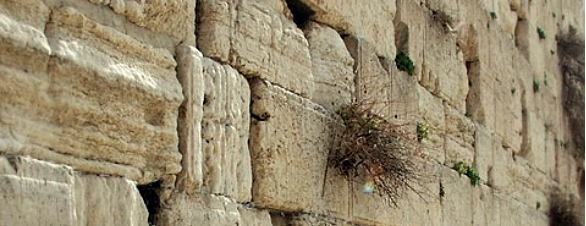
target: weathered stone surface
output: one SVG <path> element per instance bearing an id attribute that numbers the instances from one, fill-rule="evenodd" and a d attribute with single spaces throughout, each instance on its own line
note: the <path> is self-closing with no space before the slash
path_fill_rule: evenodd
<path id="1" fill-rule="evenodd" d="M 425 38 L 424 33 L 427 26 L 426 13 L 423 7 L 418 2 L 410 0 L 396 0 L 397 6 L 397 12 L 394 19 L 395 33 L 395 41 L 397 52 L 403 52 L 409 56 L 409 58 L 413 60 L 415 68 L 413 74 L 419 78 L 421 76 Z"/>
<path id="2" fill-rule="evenodd" d="M 75 175 L 74 193 L 77 221 L 77 225 L 89 226 L 106 225 L 148 226 L 147 218 L 149 214 L 141 196 L 138 191 L 134 182 L 128 180 L 123 178 L 96 176 L 97 175 Z"/>
<path id="3" fill-rule="evenodd" d="M 48 7 L 44 4 L 42 0 L 7 0 L 0 3 L 0 14 L 3 14 L 15 20 L 31 26 L 40 31 L 44 30 L 46 22 L 48 21 L 50 11 Z"/>
<path id="4" fill-rule="evenodd" d="M 430 157 L 440 162 L 445 162 L 446 159 L 444 147 L 445 143 L 445 137 L 446 125 L 445 123 L 446 115 L 443 108 L 442 100 L 434 96 L 421 86 L 417 86 L 418 96 L 419 114 L 421 122 L 429 125 L 429 139 L 425 140 L 421 142 L 427 151 Z"/>
<path id="5" fill-rule="evenodd" d="M 89 0 L 91 3 L 109 6 L 112 10 L 141 27 L 145 27 L 155 32 L 165 33 L 172 36 L 178 41 L 186 41 L 185 43 L 195 44 L 195 39 L 194 35 L 195 27 L 195 13 L 194 13 L 196 2 L 191 0 L 187 1 L 175 1 L 171 0 L 153 1 L 135 1 L 113 0 Z"/>
<path id="6" fill-rule="evenodd" d="M 174 193 L 170 199 L 166 200 L 157 214 L 155 225 L 167 226 L 174 225 L 178 226 L 185 225 L 207 225 L 230 226 L 238 225 L 249 226 L 257 225 L 262 226 L 267 226 L 272 225 L 269 213 L 265 210 L 259 210 L 241 206 L 232 199 L 222 196 L 217 196 L 212 194 L 194 195 L 190 195 L 184 192 Z"/>
<path id="7" fill-rule="evenodd" d="M 332 1 L 308 0 L 301 0 L 301 2 L 308 6 L 315 13 L 310 18 L 314 20 L 328 25 L 338 30 L 363 39 L 371 43 L 375 46 L 377 55 L 389 58 L 394 58 L 396 54 L 394 37 L 393 20 L 396 10 L 396 4 L 394 0 L 390 1 L 371 1 L 367 2 L 354 0 L 352 1 L 336 0 Z"/>
<path id="8" fill-rule="evenodd" d="M 352 57 L 349 53 L 343 41 L 336 31 L 331 28 L 310 21 L 303 29 L 308 41 L 312 62 L 315 87 L 314 94 L 311 100 L 323 106 L 328 110 L 335 111 L 346 105 L 350 104 L 351 100 L 351 96 L 354 91 L 354 78 L 353 69 L 354 61 Z"/>
<path id="9" fill-rule="evenodd" d="M 345 215 L 348 209 L 347 196 L 348 184 L 338 177 L 328 177 L 326 170 L 328 153 L 334 143 L 338 133 L 342 130 L 342 121 L 336 116 L 327 112 L 320 106 L 262 80 L 253 80 L 251 84 L 252 98 L 251 112 L 253 116 L 250 144 L 253 176 L 253 201 L 259 206 L 286 211 L 299 211 L 303 210 L 321 213 L 325 202 L 333 202 L 340 205 L 330 205 L 331 209 L 327 209 L 334 215 Z"/>
<path id="10" fill-rule="evenodd" d="M 478 123 L 475 123 L 475 128 L 474 159 L 474 166 L 478 171 L 480 176 L 483 181 L 488 181 L 488 174 L 493 167 L 494 163 L 493 152 L 498 149 L 493 147 L 493 136 L 485 127 Z"/>
<path id="11" fill-rule="evenodd" d="M 284 223 L 280 223 L 283 222 L 282 220 L 272 226 L 312 226 L 316 225 L 323 226 L 337 226 L 339 225 L 344 226 L 348 226 L 352 225 L 351 223 L 340 219 L 330 218 L 326 216 L 317 215 L 311 214 L 297 214 L 293 215 L 287 216 L 283 219 Z"/>
<path id="12" fill-rule="evenodd" d="M 523 111 L 524 124 L 524 128 L 522 148 L 520 154 L 526 158 L 530 162 L 534 165 L 538 167 L 542 172 L 546 172 L 547 161 L 546 148 L 546 127 L 544 124 L 537 116 L 534 112 L 527 110 Z"/>
<path id="13" fill-rule="evenodd" d="M 313 79 L 311 62 L 308 44 L 301 30 L 290 20 L 284 14 L 285 7 L 282 2 L 271 4 L 266 2 L 246 0 L 233 1 L 223 0 L 204 0 L 198 6 L 198 27 L 197 32 L 198 47 L 202 52 L 206 56 L 224 63 L 228 63 L 246 76 L 259 77 L 307 98 L 312 97 L 313 87 Z"/>
<path id="14" fill-rule="evenodd" d="M 454 108 L 447 104 L 444 104 L 445 118 L 446 122 L 446 126 L 445 130 L 446 132 L 446 136 L 456 141 L 462 145 L 468 148 L 472 148 L 475 139 L 474 136 L 475 130 L 474 123 L 468 118 L 463 114 L 458 111 Z"/>
<path id="15" fill-rule="evenodd" d="M 473 196 L 473 188 L 468 177 L 459 174 L 454 170 L 447 168 L 440 169 L 441 177 L 441 182 L 443 187 L 444 195 L 441 199 L 442 213 L 442 225 L 473 225 L 473 208 L 472 210 L 473 202 L 472 200 Z"/>
<path id="16" fill-rule="evenodd" d="M 69 6 L 52 10 L 51 23 L 45 28 L 52 56 L 47 65 L 28 73 L 25 67 L 24 72 L 2 67 L 3 87 L 3 118 L 1 124 L 10 130 L 10 139 L 22 147 L 16 152 L 71 165 L 77 169 L 92 172 L 126 176 L 142 183 L 153 181 L 162 175 L 180 172 L 180 155 L 177 151 L 177 109 L 182 98 L 174 70 L 175 62 L 170 53 L 161 49 L 154 49 L 114 30 L 96 23 Z M 11 66 L 10 62 L 1 64 Z"/>
<path id="17" fill-rule="evenodd" d="M 494 95 L 495 81 L 493 73 L 488 70 L 485 62 L 481 61 L 477 61 L 469 64 L 468 71 L 468 75 L 470 87 L 466 101 L 466 115 L 472 119 L 482 124 L 490 131 L 496 131 L 496 126 L 495 99 Z"/>
<path id="18" fill-rule="evenodd" d="M 226 195 L 234 198 L 238 201 L 244 202 L 251 200 L 252 174 L 248 144 L 250 117 L 249 109 L 250 101 L 250 91 L 246 79 L 234 69 L 226 65 L 222 65 L 202 56 L 195 48 L 186 46 L 180 51 L 180 77 L 187 99 L 182 106 L 182 112 L 180 124 L 181 138 L 181 146 L 184 157 L 183 165 L 185 169 L 179 178 L 180 187 L 188 193 L 204 191 L 209 193 Z"/>
<path id="19" fill-rule="evenodd" d="M 419 83 L 432 93 L 445 100 L 452 106 L 459 111 L 464 113 L 466 108 L 466 97 L 468 93 L 468 81 L 463 53 L 456 48 L 456 37 L 446 32 L 446 29 L 437 22 L 432 21 L 428 19 L 428 24 L 425 29 L 425 36 L 424 49 L 432 49 L 435 51 L 424 51 L 422 70 L 422 74 Z"/>

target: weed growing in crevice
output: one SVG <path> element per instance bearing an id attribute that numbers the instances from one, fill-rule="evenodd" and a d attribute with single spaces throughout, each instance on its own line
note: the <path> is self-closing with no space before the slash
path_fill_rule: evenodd
<path id="1" fill-rule="evenodd" d="M 540 86 L 541 86 L 539 81 L 538 80 L 534 80 L 533 85 L 533 91 L 535 92 L 539 92 L 540 88 Z"/>
<path id="2" fill-rule="evenodd" d="M 491 11 L 490 13 L 491 19 L 495 20 L 496 18 L 497 20 L 497 15 L 495 11 Z"/>
<path id="3" fill-rule="evenodd" d="M 546 38 L 546 34 L 543 28 L 539 27 L 537 28 L 537 32 L 538 34 L 540 39 L 544 39 Z"/>
<path id="4" fill-rule="evenodd" d="M 460 162 L 455 163 L 452 169 L 456 170 L 460 175 L 465 175 L 470 178 L 471 184 L 475 186 L 480 184 L 481 180 L 478 170 L 471 166 L 466 164 L 462 161 L 458 161 Z"/>
<path id="5" fill-rule="evenodd" d="M 418 122 L 417 127 L 417 138 L 419 142 L 422 142 L 424 140 L 428 140 L 429 138 L 429 124 L 428 124 L 424 122 Z"/>
<path id="6" fill-rule="evenodd" d="M 401 51 L 396 56 L 395 61 L 396 65 L 399 70 L 407 72 L 410 76 L 414 75 L 415 66 L 413 61 L 410 59 L 408 55 Z"/>
<path id="7" fill-rule="evenodd" d="M 550 195 L 549 205 L 549 209 L 548 213 L 550 221 L 549 220 L 549 225 L 554 226 L 583 226 L 580 219 L 577 205 L 579 205 L 578 201 L 574 200 L 569 196 L 556 191 Z"/>

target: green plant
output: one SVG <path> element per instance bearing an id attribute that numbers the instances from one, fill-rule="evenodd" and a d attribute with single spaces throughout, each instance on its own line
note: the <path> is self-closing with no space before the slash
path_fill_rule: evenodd
<path id="1" fill-rule="evenodd" d="M 534 80 L 533 85 L 533 90 L 534 92 L 538 92 L 540 89 L 540 82 L 536 80 Z"/>
<path id="2" fill-rule="evenodd" d="M 539 210 L 541 207 L 542 204 L 539 200 L 536 204 L 536 210 Z"/>
<path id="3" fill-rule="evenodd" d="M 555 55 L 556 53 L 555 49 L 551 49 L 550 52 L 552 55 Z"/>
<path id="4" fill-rule="evenodd" d="M 547 87 L 548 83 L 548 74 L 546 73 L 544 73 L 544 85 L 546 85 Z"/>
<path id="5" fill-rule="evenodd" d="M 495 11 L 491 11 L 490 14 L 490 15 L 493 20 L 496 19 L 497 19 L 497 15 Z"/>
<path id="6" fill-rule="evenodd" d="M 428 124 L 424 122 L 418 122 L 417 127 L 417 138 L 420 143 L 423 140 L 428 140 L 429 138 L 429 124 Z"/>
<path id="7" fill-rule="evenodd" d="M 560 144 L 560 146 L 564 148 L 565 149 L 569 149 L 570 145 L 570 142 L 568 141 L 561 141 Z"/>
<path id="8" fill-rule="evenodd" d="M 557 13 L 556 12 L 552 12 L 552 15 L 554 18 L 557 17 Z"/>
<path id="9" fill-rule="evenodd" d="M 456 170 L 459 174 L 460 175 L 466 175 L 470 180 L 471 184 L 475 186 L 480 184 L 481 180 L 478 170 L 471 166 L 466 164 L 462 161 L 457 161 L 459 162 L 455 163 L 452 169 Z"/>
<path id="10" fill-rule="evenodd" d="M 402 71 L 406 71 L 410 76 L 414 75 L 415 65 L 414 67 L 414 62 L 410 59 L 408 55 L 401 51 L 396 55 L 395 62 L 398 69 Z"/>
<path id="11" fill-rule="evenodd" d="M 537 28 L 537 32 L 538 34 L 540 39 L 544 39 L 546 38 L 546 34 L 543 28 L 539 27 Z"/>

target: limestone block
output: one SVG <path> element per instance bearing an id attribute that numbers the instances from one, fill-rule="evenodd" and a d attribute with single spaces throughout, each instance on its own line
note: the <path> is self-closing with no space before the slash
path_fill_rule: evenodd
<path id="1" fill-rule="evenodd" d="M 398 52 L 402 51 L 409 56 L 409 58 L 413 60 L 415 67 L 414 73 L 418 78 L 421 76 L 425 38 L 424 33 L 427 25 L 426 16 L 426 12 L 422 6 L 417 2 L 410 0 L 396 0 L 397 6 L 397 12 L 394 20 L 395 30 L 395 40 L 397 51 Z"/>
<path id="2" fill-rule="evenodd" d="M 418 96 L 419 114 L 423 123 L 427 123 L 430 127 L 429 132 L 429 140 L 422 140 L 422 145 L 432 159 L 435 159 L 440 162 L 445 162 L 445 149 L 444 151 L 446 125 L 445 122 L 446 116 L 442 102 L 442 100 L 434 96 L 421 86 L 417 86 Z"/>
<path id="3" fill-rule="evenodd" d="M 311 226 L 315 225 L 324 226 L 348 226 L 353 225 L 349 222 L 338 219 L 333 218 L 329 218 L 326 216 L 321 216 L 313 214 L 297 214 L 295 215 L 289 216 L 285 219 L 286 223 L 282 225 L 280 224 L 273 224 L 273 226 Z"/>
<path id="4" fill-rule="evenodd" d="M 47 39 L 43 33 L 42 29 L 18 21 L 0 12 L 0 38 L 2 42 L 0 45 L 0 49 L 4 54 L 0 55 L 0 65 L 5 65 L 11 67 L 16 70 L 22 70 L 26 72 L 36 73 L 45 72 L 51 51 Z M 11 81 L 18 80 L 15 78 L 8 80 L 8 72 L 3 72 L 2 75 L 5 81 L 9 80 L 4 84 L 8 85 Z M 6 87 L 1 90 L 11 90 Z"/>
<path id="5" fill-rule="evenodd" d="M 441 176 L 441 181 L 444 192 L 444 196 L 442 199 L 442 225 L 472 225 L 473 221 L 473 209 L 471 208 L 473 205 L 473 188 L 468 177 L 459 175 L 456 171 L 445 167 L 440 170 Z"/>
<path id="6" fill-rule="evenodd" d="M 135 1 L 113 0 L 88 0 L 93 3 L 100 5 L 107 5 L 116 13 L 123 16 L 139 26 L 147 28 L 155 32 L 165 33 L 172 36 L 179 41 L 189 40 L 187 43 L 195 44 L 193 35 L 195 30 L 195 9 L 196 1 L 175 1 L 171 0 L 153 1 Z"/>
<path id="7" fill-rule="evenodd" d="M 496 131 L 496 110 L 495 106 L 496 100 L 494 95 L 495 91 L 495 79 L 493 73 L 488 68 L 488 63 L 480 61 L 470 63 L 468 70 L 468 72 L 470 87 L 467 97 L 466 106 L 466 115 L 472 119 L 482 124 L 490 131 Z"/>
<path id="8" fill-rule="evenodd" d="M 584 7 L 584 2 L 567 0 L 562 0 L 560 8 L 562 20 L 559 26 L 561 29 L 565 30 L 569 29 L 570 24 L 580 32 L 584 33 L 584 29 L 585 23 L 584 18 L 585 14 Z M 558 11 L 558 18 L 560 14 Z"/>
<path id="9" fill-rule="evenodd" d="M 239 225 L 248 226 L 272 226 L 271 219 L 271 218 L 268 211 L 266 210 L 261 210 L 250 208 L 239 206 L 238 209 L 239 213 L 241 217 L 241 224 Z"/>
<path id="10" fill-rule="evenodd" d="M 422 70 L 422 74 L 419 83 L 432 93 L 447 101 L 452 106 L 464 114 L 466 107 L 466 98 L 468 91 L 468 79 L 463 54 L 461 51 L 457 51 L 456 44 L 456 37 L 446 32 L 445 28 L 436 22 L 428 21 L 425 31 L 425 36 L 424 49 L 432 51 L 424 51 Z"/>
<path id="11" fill-rule="evenodd" d="M 394 0 L 390 1 L 370 1 L 366 2 L 357 0 L 348 1 L 342 0 L 325 1 L 315 0 L 301 0 L 313 13 L 311 19 L 332 27 L 339 31 L 361 38 L 373 44 L 376 49 L 376 54 L 383 57 L 394 58 L 396 54 L 394 35 L 393 21 L 396 11 L 396 4 Z"/>
<path id="12" fill-rule="evenodd" d="M 472 207 L 473 213 L 472 218 L 473 220 L 472 224 L 473 226 L 496 225 L 500 225 L 499 209 L 500 207 L 494 197 L 493 191 L 491 188 L 484 185 L 480 185 L 472 188 L 472 201 L 473 205 Z"/>
<path id="13" fill-rule="evenodd" d="M 493 151 L 493 167 L 488 172 L 488 184 L 492 187 L 498 190 L 503 190 L 507 188 L 513 187 L 514 180 L 513 175 L 511 171 L 511 165 L 515 164 L 512 158 L 511 153 L 506 151 L 502 146 L 502 142 L 498 136 L 493 136 L 493 145 L 492 143 Z"/>
<path id="14" fill-rule="evenodd" d="M 179 77 L 184 87 L 184 93 L 187 99 L 182 106 L 180 121 L 181 150 L 184 154 L 183 162 L 184 170 L 179 177 L 180 188 L 190 194 L 202 191 L 230 196 L 241 202 L 250 201 L 252 177 L 248 147 L 250 91 L 246 79 L 234 69 L 226 65 L 222 65 L 202 56 L 195 48 L 188 46 L 182 46 L 179 51 Z"/>
<path id="15" fill-rule="evenodd" d="M 480 61 L 488 64 L 488 59 L 490 55 L 492 47 L 488 44 L 491 38 L 488 32 L 487 24 L 492 20 L 490 14 L 482 1 L 459 1 L 458 4 L 460 21 L 463 25 L 457 30 L 458 43 L 463 52 L 465 60 L 468 62 Z M 493 1 L 484 1 L 488 4 L 492 4 Z"/>
<path id="16" fill-rule="evenodd" d="M 537 118 L 536 114 L 531 111 L 527 110 L 523 112 L 524 121 L 524 125 L 523 142 L 521 154 L 525 158 L 543 172 L 547 172 L 547 165 L 546 144 L 545 146 L 546 138 L 546 128 L 542 121 Z"/>
<path id="17" fill-rule="evenodd" d="M 1 73 L 9 85 L 16 84 L 13 88 L 3 89 L 4 97 L 0 102 L 3 106 L 1 126 L 9 128 L 13 140 L 17 140 L 22 146 L 19 152 L 36 157 L 70 165 L 79 170 L 101 174 L 109 174 L 125 176 L 143 183 L 157 180 L 161 175 L 179 173 L 181 156 L 177 149 L 177 110 L 182 100 L 181 88 L 175 76 L 175 62 L 170 52 L 143 44 L 128 36 L 96 23 L 69 6 L 52 10 L 51 22 L 45 29 L 52 55 L 48 65 L 48 74 L 27 74 L 3 67 Z"/>
<path id="18" fill-rule="evenodd" d="M 258 77 L 267 80 L 288 90 L 307 98 L 312 96 L 313 86 L 312 64 L 307 41 L 302 32 L 296 25 L 283 14 L 284 8 L 283 4 L 268 4 L 264 2 L 245 0 L 234 1 L 224 0 L 204 0 L 198 6 L 198 48 L 206 56 L 224 63 L 228 63 L 246 76 Z"/>
<path id="19" fill-rule="evenodd" d="M 252 100 L 251 110 L 252 116 L 250 146 L 254 181 L 252 191 L 255 204 L 262 207 L 288 211 L 311 211 L 315 213 L 323 213 L 323 205 L 334 209 L 328 209 L 333 216 L 347 215 L 348 205 L 348 185 L 341 177 L 327 177 L 326 170 L 328 154 L 338 134 L 342 129 L 342 122 L 337 116 L 327 112 L 320 106 L 265 81 L 253 80 L 251 84 Z M 332 205 L 324 202 L 331 202 L 337 205 Z"/>
<path id="20" fill-rule="evenodd" d="M 16 173 L 16 172 L 9 160 L 4 156 L 0 156 L 0 175 L 15 175 Z"/>
<path id="21" fill-rule="evenodd" d="M 85 225 L 89 226 L 96 225 L 114 225 L 145 226 L 149 225 L 147 219 L 149 214 L 141 196 L 138 191 L 134 182 L 124 178 L 107 177 L 92 175 L 75 175 L 74 192 L 77 221 L 77 225 Z"/>
<path id="22" fill-rule="evenodd" d="M 496 1 L 491 1 L 491 5 L 489 9 L 488 7 L 489 12 L 495 12 L 497 16 L 496 21 L 501 30 L 509 37 L 514 37 L 515 33 L 516 24 L 518 19 L 518 15 L 517 12 L 512 10 L 511 7 L 510 0 L 498 0 Z"/>
<path id="23" fill-rule="evenodd" d="M 475 138 L 474 139 L 475 127 L 473 121 L 466 117 L 466 116 L 449 105 L 444 103 L 444 108 L 446 123 L 446 136 L 453 139 L 459 143 L 463 146 L 468 148 L 472 148 Z"/>
<path id="24" fill-rule="evenodd" d="M 304 32 L 307 38 L 312 61 L 312 72 L 314 76 L 315 88 L 313 97 L 311 100 L 329 110 L 334 111 L 340 110 L 340 107 L 350 104 L 351 96 L 354 91 L 354 78 L 353 69 L 354 61 L 352 57 L 349 53 L 343 41 L 337 32 L 331 28 L 319 24 L 314 22 L 309 22 L 304 28 Z"/>
<path id="25" fill-rule="evenodd" d="M 21 157 L 16 157 L 12 171 L 16 171 L 16 174 L 9 175 L 5 174 L 0 175 L 0 195 L 0 200 L 3 206 L 0 216 L 2 220 L 2 225 L 75 225 L 76 218 L 73 193 L 72 188 L 72 172 L 71 168 L 65 167 Z"/>
<path id="26" fill-rule="evenodd" d="M 494 163 L 493 152 L 499 149 L 493 148 L 493 141 L 492 134 L 482 125 L 478 123 L 475 123 L 475 128 L 474 159 L 474 167 L 478 170 L 479 174 L 483 181 L 488 181 L 488 175 L 489 171 L 493 168 Z"/>
<path id="27" fill-rule="evenodd" d="M 495 117 L 496 121 L 496 133 L 501 136 L 505 145 L 516 151 L 521 150 L 523 124 L 522 121 L 521 93 L 516 91 L 519 90 L 517 83 L 510 80 L 506 82 L 497 81 L 495 84 L 495 102 L 496 100 L 495 111 L 499 115 Z"/>
<path id="28" fill-rule="evenodd" d="M 546 44 L 547 40 L 540 39 L 537 30 L 539 25 L 534 24 L 534 22 L 527 20 L 519 21 L 516 29 L 515 38 L 515 43 L 517 47 L 533 68 L 534 76 L 538 76 L 541 77 L 545 72 L 545 64 L 546 66 L 545 54 L 550 54 L 549 52 L 552 48 L 547 48 Z M 546 38 L 553 39 L 555 31 L 546 32 Z M 555 48 L 554 45 L 550 47 Z"/>
<path id="29" fill-rule="evenodd" d="M 386 197 L 375 194 L 364 194 L 364 183 L 354 182 L 353 181 L 350 192 L 351 198 L 350 213 L 352 222 L 359 225 L 378 225 L 382 224 L 399 225 L 404 221 L 401 211 L 396 210 L 391 202 Z M 399 203 L 403 205 L 403 202 Z"/>
<path id="30" fill-rule="evenodd" d="M 242 220 L 238 210 L 238 204 L 226 197 L 213 195 L 209 195 L 193 196 L 183 192 L 173 194 L 170 199 L 166 200 L 157 214 L 155 225 L 167 226 L 210 225 L 224 226 L 243 225 L 241 221 Z"/>
<path id="31" fill-rule="evenodd" d="M 544 226 L 549 225 L 549 219 L 546 214 L 536 210 L 534 205 L 526 205 L 508 197 L 500 195 L 495 195 L 495 199 L 499 202 L 500 210 L 500 221 L 501 225 L 521 225 L 526 226 L 537 225 Z"/>
<path id="32" fill-rule="evenodd" d="M 425 4 L 428 8 L 434 12 L 439 15 L 441 14 L 444 18 L 442 18 L 448 22 L 457 21 L 461 19 L 457 17 L 459 17 L 458 14 L 458 1 L 456 0 L 425 0 Z"/>
<path id="33" fill-rule="evenodd" d="M 445 161 L 445 165 L 452 166 L 460 161 L 461 161 L 467 164 L 472 164 L 474 161 L 474 150 L 472 146 L 460 144 L 458 141 L 450 137 L 446 137 L 444 146 L 446 152 Z"/>
<path id="34" fill-rule="evenodd" d="M 45 25 L 48 20 L 50 12 L 48 7 L 44 4 L 42 0 L 7 0 L 0 3 L 0 14 L 3 14 L 15 20 L 31 26 L 40 31 L 44 31 Z"/>

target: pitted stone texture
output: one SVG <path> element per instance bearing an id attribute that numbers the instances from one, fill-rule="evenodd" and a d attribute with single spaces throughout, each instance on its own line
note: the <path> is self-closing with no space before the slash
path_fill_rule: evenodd
<path id="1" fill-rule="evenodd" d="M 393 21 L 396 11 L 396 4 L 394 0 L 388 1 L 369 1 L 367 2 L 355 0 L 350 1 L 340 0 L 325 1 L 315 0 L 300 0 L 316 13 L 310 18 L 316 21 L 332 27 L 339 31 L 361 38 L 371 43 L 375 46 L 377 55 L 389 58 L 394 58 L 396 54 L 394 35 Z"/>
<path id="2" fill-rule="evenodd" d="M 178 41 L 183 41 L 188 40 L 187 43 L 194 43 L 195 19 L 195 9 L 196 1 L 190 0 L 186 1 L 166 0 L 153 1 L 145 0 L 132 1 L 120 0 L 89 0 L 91 3 L 109 6 L 114 12 L 123 16 L 139 26 L 147 28 L 155 32 L 165 33 L 172 36 Z"/>
<path id="3" fill-rule="evenodd" d="M 343 216 L 347 214 L 348 208 L 348 184 L 340 177 L 330 177 L 326 172 L 328 154 L 339 133 L 343 129 L 341 119 L 315 104 L 283 89 L 261 80 L 253 80 L 251 84 L 252 98 L 251 112 L 254 118 L 251 125 L 251 137 L 250 142 L 253 176 L 253 202 L 259 206 L 286 211 L 310 211 L 316 213 L 322 213 L 328 211 L 335 216 Z"/>
<path id="4" fill-rule="evenodd" d="M 452 106 L 463 114 L 466 110 L 466 97 L 468 93 L 468 80 L 463 53 L 456 48 L 456 37 L 446 32 L 444 27 L 428 18 L 428 22 L 425 28 L 425 35 L 424 49 L 433 50 L 435 51 L 424 51 L 422 70 L 422 74 L 419 83 L 435 95 L 445 100 Z"/>
<path id="5" fill-rule="evenodd" d="M 0 12 L 0 38 L 2 41 L 0 45 L 0 49 L 4 54 L 0 55 L 0 64 L 11 68 L 2 69 L 3 80 L 5 81 L 3 85 L 8 85 L 2 88 L 3 92 L 10 91 L 9 87 L 18 88 L 23 88 L 25 82 L 17 80 L 25 80 L 24 76 L 18 76 L 18 78 L 9 78 L 8 75 L 17 72 L 7 72 L 10 70 L 20 70 L 32 73 L 42 73 L 46 71 L 49 58 L 51 51 L 47 39 L 43 33 L 43 27 L 39 26 L 35 27 L 19 21 L 14 18 Z M 10 84 L 13 82 L 17 84 Z M 29 82 L 34 82 L 34 80 Z"/>
<path id="6" fill-rule="evenodd" d="M 74 192 L 77 221 L 78 226 L 118 225 L 139 226 L 148 226 L 148 216 L 149 214 L 141 196 L 134 182 L 124 178 L 108 177 L 92 175 L 75 175 Z"/>
<path id="7" fill-rule="evenodd" d="M 307 41 L 303 35 L 302 31 L 290 20 L 284 15 L 285 7 L 282 2 L 275 2 L 244 0 L 233 1 L 229 0 L 203 0 L 198 4 L 198 27 L 197 31 L 198 47 L 205 56 L 219 61 L 223 63 L 228 63 L 246 76 L 257 77 L 267 80 L 288 90 L 307 98 L 311 98 L 313 91 L 313 84 L 312 65 Z"/>
<path id="8" fill-rule="evenodd" d="M 250 158 L 248 148 L 250 92 L 246 79 L 234 69 L 226 65 L 222 65 L 202 56 L 195 48 L 188 46 L 181 46 L 179 50 L 179 77 L 184 87 L 183 91 L 186 98 L 181 110 L 180 121 L 181 151 L 184 155 L 183 162 L 184 169 L 179 177 L 179 188 L 190 194 L 203 191 L 215 194 L 221 194 L 232 197 L 241 202 L 249 201 L 251 197 L 252 176 Z"/>
<path id="9" fill-rule="evenodd" d="M 182 192 L 172 194 L 170 199 L 166 200 L 162 204 L 161 208 L 157 214 L 155 225 L 170 226 L 212 225 L 223 226 L 233 226 L 237 225 L 250 226 L 272 226 L 269 214 L 266 210 L 261 210 L 253 209 L 241 206 L 232 199 L 226 197 L 210 194 L 192 195 Z"/>
<path id="10" fill-rule="evenodd" d="M 443 187 L 444 195 L 442 198 L 442 225 L 452 225 L 465 226 L 472 225 L 473 221 L 473 209 L 471 208 L 473 205 L 473 186 L 471 186 L 469 178 L 463 175 L 459 175 L 455 170 L 443 167 L 440 171 L 441 175 L 441 182 Z"/>
<path id="11" fill-rule="evenodd" d="M 0 200 L 3 206 L 0 216 L 3 225 L 77 225 L 75 222 L 76 218 L 73 191 L 73 172 L 71 168 L 48 163 L 28 158 L 17 157 L 14 159 L 14 166 L 13 171 L 17 174 L 0 174 Z"/>
<path id="12" fill-rule="evenodd" d="M 175 77 L 175 62 L 170 52 L 160 49 L 152 49 L 130 37 L 90 20 L 73 8 L 65 7 L 52 10 L 51 21 L 46 30 L 52 55 L 47 68 L 29 72 L 25 67 L 22 71 L 10 68 L 11 62 L 2 61 L 1 74 L 4 81 L 2 90 L 4 98 L 0 102 L 3 106 L 1 126 L 9 129 L 6 138 L 15 146 L 20 146 L 16 152 L 71 165 L 75 168 L 89 172 L 127 176 L 142 183 L 157 180 L 161 175 L 179 172 L 181 155 L 177 150 L 177 109 L 182 99 L 181 88 Z M 9 45 L 14 51 L 21 47 Z"/>
<path id="13" fill-rule="evenodd" d="M 12 18 L 15 20 L 31 26 L 40 31 L 44 30 L 46 22 L 48 21 L 50 12 L 48 7 L 44 4 L 42 0 L 8 0 L 0 2 L 0 13 Z"/>
<path id="14" fill-rule="evenodd" d="M 430 158 L 442 163 L 445 162 L 446 158 L 444 147 L 445 143 L 446 125 L 446 116 L 441 99 L 434 96 L 424 88 L 418 85 L 417 87 L 420 122 L 425 123 L 429 125 L 429 139 L 423 139 L 421 142 L 422 147 L 427 151 Z"/>
<path id="15" fill-rule="evenodd" d="M 340 110 L 341 107 L 348 105 L 351 101 L 351 96 L 354 91 L 354 78 L 353 69 L 354 61 L 347 49 L 342 39 L 336 31 L 331 28 L 319 24 L 314 22 L 309 22 L 304 28 L 304 32 L 307 38 L 312 61 L 315 86 L 314 94 L 311 100 L 317 103 L 332 111 Z"/>

